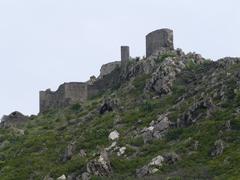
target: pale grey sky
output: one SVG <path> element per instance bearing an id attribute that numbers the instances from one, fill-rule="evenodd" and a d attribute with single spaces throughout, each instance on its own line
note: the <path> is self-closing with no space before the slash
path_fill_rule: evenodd
<path id="1" fill-rule="evenodd" d="M 108 62 L 120 59 L 120 45 L 129 45 L 131 48 L 131 53 L 132 57 L 145 55 L 145 35 L 150 32 L 157 29 L 166 27 L 174 30 L 175 40 L 175 47 L 179 47 L 186 51 L 195 51 L 207 58 L 217 59 L 226 56 L 240 56 L 240 49 L 239 45 L 240 39 L 240 0 L 0 0 L 0 80 L 1 84 L 0 91 L 0 116 L 11 112 L 17 110 L 27 114 L 38 113 L 38 91 L 49 88 L 56 90 L 59 85 L 64 82 L 75 81 L 86 81 L 90 75 L 98 75 L 101 65 Z"/>

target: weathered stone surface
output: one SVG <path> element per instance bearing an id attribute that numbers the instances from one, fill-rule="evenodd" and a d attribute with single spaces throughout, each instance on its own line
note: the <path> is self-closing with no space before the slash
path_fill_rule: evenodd
<path id="1" fill-rule="evenodd" d="M 198 101 L 191 106 L 182 116 L 178 121 L 178 127 L 183 127 L 188 126 L 196 122 L 202 117 L 208 113 L 209 113 L 215 110 L 215 106 L 211 98 L 207 98 L 209 99 L 203 99 Z M 203 111 L 204 109 L 206 111 Z M 201 109 L 202 111 L 200 111 Z"/>
<path id="2" fill-rule="evenodd" d="M 226 131 L 230 131 L 231 129 L 231 121 L 229 120 L 225 122 L 225 129 Z"/>
<path id="3" fill-rule="evenodd" d="M 81 149 L 79 153 L 80 158 L 81 157 L 85 157 L 87 155 L 85 151 L 86 150 Z"/>
<path id="4" fill-rule="evenodd" d="M 163 157 L 159 155 L 159 156 L 156 157 L 152 159 L 152 160 L 149 164 L 149 166 L 156 166 L 161 167 L 163 162 L 164 162 L 164 157 Z"/>
<path id="5" fill-rule="evenodd" d="M 150 33 L 146 36 L 146 56 L 148 57 L 154 54 L 163 49 L 173 50 L 174 49 L 173 40 L 173 31 L 169 29 L 159 29 L 161 30 L 157 30 Z"/>
<path id="6" fill-rule="evenodd" d="M 168 118 L 168 114 L 167 113 L 165 114 L 159 115 L 158 119 L 155 121 L 153 121 L 150 123 L 150 127 L 146 128 L 145 128 L 140 132 L 142 132 L 142 136 L 144 141 L 144 143 L 146 143 L 154 139 L 154 138 L 159 139 L 163 137 L 172 124 Z"/>
<path id="7" fill-rule="evenodd" d="M 130 57 L 130 51 L 129 46 L 121 46 L 121 63 L 122 65 L 127 62 L 129 61 Z"/>
<path id="8" fill-rule="evenodd" d="M 24 124 L 29 118 L 30 117 L 26 116 L 19 112 L 16 111 L 8 115 L 3 116 L 1 120 L 0 127 L 0 128 L 3 127 L 15 127 L 19 125 Z"/>
<path id="9" fill-rule="evenodd" d="M 214 143 L 214 147 L 211 153 L 212 156 L 218 156 L 222 155 L 222 154 L 224 150 L 224 142 L 220 139 L 218 140 Z"/>
<path id="10" fill-rule="evenodd" d="M 47 111 L 51 109 L 54 109 L 63 108 L 67 106 L 72 104 L 76 104 L 85 101 L 88 97 L 88 87 L 87 83 L 84 83 L 73 82 L 69 83 L 65 83 L 60 86 L 57 91 L 54 92 L 49 89 L 45 91 L 40 91 L 40 113 L 46 112 Z"/>
<path id="11" fill-rule="evenodd" d="M 117 142 L 115 141 L 108 147 L 104 149 L 107 151 L 109 151 L 115 148 L 117 144 Z"/>
<path id="12" fill-rule="evenodd" d="M 67 180 L 67 177 L 64 175 L 63 175 L 58 178 L 56 179 L 59 180 Z"/>
<path id="13" fill-rule="evenodd" d="M 156 157 L 151 160 L 151 162 L 141 168 L 136 170 L 136 176 L 139 178 L 154 174 L 155 173 L 160 170 L 158 168 L 162 167 L 164 161 L 164 157 L 163 157 L 160 155 Z"/>
<path id="14" fill-rule="evenodd" d="M 121 66 L 121 62 L 117 61 L 113 62 L 102 65 L 100 72 L 100 74 L 99 78 L 103 78 L 105 76 L 109 74 L 115 70 L 116 68 Z"/>
<path id="15" fill-rule="evenodd" d="M 10 145 L 10 142 L 7 140 L 6 140 L 0 143 L 0 150 L 5 148 Z"/>
<path id="16" fill-rule="evenodd" d="M 113 111 L 113 109 L 110 103 L 105 102 L 101 107 L 99 112 L 100 114 L 104 114 L 104 113 Z"/>
<path id="17" fill-rule="evenodd" d="M 109 176 L 111 175 L 113 171 L 112 172 L 112 167 L 111 167 L 107 152 L 106 151 L 102 151 L 99 157 L 100 158 L 90 161 L 87 165 L 87 172 L 92 175 L 99 176 Z"/>
<path id="18" fill-rule="evenodd" d="M 71 160 L 72 157 L 76 148 L 75 143 L 72 143 L 68 145 L 65 151 L 63 158 L 63 162 L 65 162 L 69 160 Z"/>
<path id="19" fill-rule="evenodd" d="M 119 134 L 117 130 L 114 131 L 110 133 L 108 138 L 113 141 L 119 139 L 120 134 Z"/>
<path id="20" fill-rule="evenodd" d="M 181 159 L 180 158 L 175 152 L 169 152 L 171 153 L 166 153 L 164 156 L 164 162 L 167 164 L 171 164 L 169 165 L 174 164 Z"/>
<path id="21" fill-rule="evenodd" d="M 119 156 L 120 156 L 124 155 L 127 148 L 126 147 L 122 147 L 118 150 L 120 151 L 116 154 Z"/>
<path id="22" fill-rule="evenodd" d="M 149 175 L 149 170 L 148 166 L 145 166 L 141 168 L 136 170 L 136 176 L 139 178 Z"/>
<path id="23" fill-rule="evenodd" d="M 82 180 L 90 180 L 91 179 L 91 175 L 89 173 L 85 172 L 86 173 L 83 173 L 81 177 L 82 177 Z"/>

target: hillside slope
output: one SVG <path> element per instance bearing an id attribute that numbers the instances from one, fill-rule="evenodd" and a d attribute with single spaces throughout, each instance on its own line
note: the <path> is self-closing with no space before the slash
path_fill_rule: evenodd
<path id="1" fill-rule="evenodd" d="M 192 53 L 186 55 L 180 50 L 161 53 L 160 55 L 130 62 L 124 71 L 117 69 L 111 73 L 119 73 L 119 83 L 104 93 L 90 99 L 82 104 L 78 104 L 30 117 L 26 123 L 0 128 L 0 180 L 22 180 L 31 179 L 35 180 L 66 179 L 70 180 L 79 179 L 168 179 L 240 179 L 240 173 L 240 73 L 240 58 L 225 58 L 215 62 L 207 60 L 196 54 Z"/>

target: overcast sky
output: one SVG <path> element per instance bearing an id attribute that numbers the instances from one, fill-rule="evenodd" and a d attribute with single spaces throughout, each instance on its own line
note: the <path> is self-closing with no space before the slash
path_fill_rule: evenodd
<path id="1" fill-rule="evenodd" d="M 38 113 L 39 105 L 38 98 L 39 90 L 44 90 L 48 88 L 56 90 L 59 85 L 64 82 L 77 81 L 85 81 L 92 75 L 98 75 L 102 64 L 120 59 L 120 45 L 130 45 L 132 57 L 145 55 L 145 35 L 154 30 L 162 28 L 170 28 L 174 30 L 175 46 L 182 48 L 185 52 L 194 51 L 200 53 L 205 57 L 215 59 L 226 56 L 240 56 L 240 49 L 239 45 L 240 41 L 240 0 L 0 0 L 0 80 L 1 84 L 0 89 L 0 116 L 11 112 L 17 110 L 27 114 L 34 114 Z"/>

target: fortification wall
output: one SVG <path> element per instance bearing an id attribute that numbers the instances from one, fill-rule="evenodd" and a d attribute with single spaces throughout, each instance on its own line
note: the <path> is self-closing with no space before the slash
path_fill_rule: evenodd
<path id="1" fill-rule="evenodd" d="M 87 98 L 87 84 L 85 83 L 65 83 L 61 85 L 60 85 L 57 91 L 54 92 L 49 89 L 45 91 L 40 91 L 40 113 L 46 112 L 47 111 L 51 109 L 56 109 L 65 107 L 69 105 L 79 103 L 85 101 Z"/>
<path id="2" fill-rule="evenodd" d="M 84 102 L 88 97 L 88 85 L 85 83 L 65 83 L 64 86 L 65 90 L 64 97 L 65 99 L 69 99 L 69 100 L 72 104 L 80 102 Z"/>
<path id="3" fill-rule="evenodd" d="M 59 86 L 58 90 L 54 92 L 49 89 L 45 91 L 40 91 L 40 113 L 45 112 L 51 109 L 63 108 L 69 105 L 83 102 L 90 98 L 108 90 L 113 89 L 119 87 L 122 80 L 125 80 L 134 75 L 144 72 L 144 69 L 149 69 L 149 67 L 144 66 L 146 65 L 141 66 L 138 64 L 133 68 L 129 70 L 128 63 L 130 59 L 130 50 L 128 46 L 121 46 L 121 61 L 117 61 L 113 62 L 103 65 L 100 72 L 100 76 L 98 78 L 92 77 L 89 81 L 85 83 L 77 82 L 65 83 Z M 147 57 L 152 55 L 163 49 L 166 50 L 174 50 L 173 41 L 173 31 L 169 29 L 161 29 L 149 33 L 146 37 L 146 47 Z"/>

